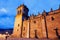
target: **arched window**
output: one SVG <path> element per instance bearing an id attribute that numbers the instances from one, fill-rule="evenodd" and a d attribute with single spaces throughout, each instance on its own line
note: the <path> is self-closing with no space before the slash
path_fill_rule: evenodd
<path id="1" fill-rule="evenodd" d="M 54 20 L 54 17 L 51 17 L 52 21 Z"/>
<path id="2" fill-rule="evenodd" d="M 18 14 L 22 13 L 21 12 L 21 10 L 18 10 Z"/>
<path id="3" fill-rule="evenodd" d="M 19 10 L 18 13 L 19 15 Z"/>
<path id="4" fill-rule="evenodd" d="M 20 26 L 18 23 L 18 28 Z"/>
<path id="5" fill-rule="evenodd" d="M 20 12 L 18 13 L 21 13 L 21 9 Z"/>
<path id="6" fill-rule="evenodd" d="M 36 23 L 36 21 L 33 22 Z"/>

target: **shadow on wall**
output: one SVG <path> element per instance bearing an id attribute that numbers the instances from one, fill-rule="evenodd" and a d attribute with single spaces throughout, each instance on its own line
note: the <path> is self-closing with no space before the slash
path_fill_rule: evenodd
<path id="1" fill-rule="evenodd" d="M 57 28 L 53 30 L 57 31 L 56 32 L 56 36 L 58 37 L 59 40 L 60 38 L 60 36 L 58 32 L 59 29 Z"/>

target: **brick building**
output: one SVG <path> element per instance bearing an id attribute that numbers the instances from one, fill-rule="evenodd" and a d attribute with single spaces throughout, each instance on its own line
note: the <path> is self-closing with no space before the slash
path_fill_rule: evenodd
<path id="1" fill-rule="evenodd" d="M 60 36 L 59 37 L 60 33 L 60 5 L 59 8 L 56 10 L 52 10 L 52 8 L 50 12 L 47 12 L 44 10 L 41 15 L 40 12 L 38 15 L 34 15 L 28 16 L 28 13 L 29 9 L 23 4 L 24 5 L 20 5 L 17 9 L 17 14 L 15 18 L 14 28 L 13 32 L 12 37 L 23 38 L 59 38 Z"/>

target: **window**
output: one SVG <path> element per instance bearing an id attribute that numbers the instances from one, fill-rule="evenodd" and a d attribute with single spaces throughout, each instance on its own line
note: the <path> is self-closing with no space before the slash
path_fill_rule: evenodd
<path id="1" fill-rule="evenodd" d="M 25 30 L 25 27 L 22 29 Z"/>
<path id="2" fill-rule="evenodd" d="M 19 10 L 18 13 L 19 15 Z"/>
<path id="3" fill-rule="evenodd" d="M 36 21 L 33 22 L 36 23 Z"/>
<path id="4" fill-rule="evenodd" d="M 24 11 L 26 11 L 25 8 Z"/>
<path id="5" fill-rule="evenodd" d="M 21 13 L 21 9 L 20 12 L 18 13 Z"/>
<path id="6" fill-rule="evenodd" d="M 19 29 L 16 30 L 19 31 Z"/>
<path id="7" fill-rule="evenodd" d="M 20 26 L 18 23 L 18 28 Z"/>
<path id="8" fill-rule="evenodd" d="M 22 10 L 18 11 L 18 14 L 22 13 L 21 12 L 21 11 Z"/>
<path id="9" fill-rule="evenodd" d="M 51 17 L 52 21 L 54 20 L 54 17 Z"/>

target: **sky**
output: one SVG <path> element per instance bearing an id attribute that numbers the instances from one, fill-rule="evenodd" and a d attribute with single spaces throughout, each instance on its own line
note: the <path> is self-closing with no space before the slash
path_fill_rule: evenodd
<path id="1" fill-rule="evenodd" d="M 46 10 L 46 12 L 49 12 L 51 8 L 54 10 L 58 9 L 59 8 L 60 0 L 0 0 L 0 29 L 7 29 L 14 28 L 14 25 L 15 17 L 17 13 L 16 9 L 18 9 L 16 8 L 22 4 L 26 5 L 28 7 L 29 11 L 28 15 L 35 14 L 33 15 L 37 15 L 39 11 L 41 13 L 44 11 L 42 10 Z"/>

